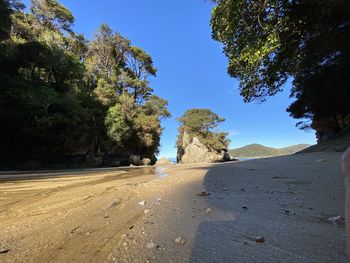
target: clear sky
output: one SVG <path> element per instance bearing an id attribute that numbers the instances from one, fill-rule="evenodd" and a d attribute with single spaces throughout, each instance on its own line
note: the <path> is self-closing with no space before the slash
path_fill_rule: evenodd
<path id="1" fill-rule="evenodd" d="M 213 4 L 204 0 L 179 0 L 175 1 L 153 0 L 86 0 L 82 1 L 63 0 L 59 1 L 71 10 L 76 19 L 74 30 L 82 33 L 91 40 L 93 33 L 101 23 L 107 23 L 113 29 L 131 40 L 133 44 L 142 48 L 152 56 L 155 66 L 158 70 L 157 77 L 151 79 L 151 85 L 154 89 L 154 93 L 168 100 L 172 118 L 163 122 L 164 131 L 161 141 L 161 149 L 160 156 L 175 157 L 176 153 L 175 144 L 178 125 L 176 118 L 181 116 L 189 108 L 209 108 L 227 120 L 219 128 L 230 133 L 231 149 L 252 143 L 258 143 L 274 147 L 282 147 L 299 143 L 315 144 L 314 131 L 305 132 L 298 129 L 294 126 L 298 121 L 291 118 L 285 110 L 293 100 L 289 98 L 290 84 L 286 85 L 283 92 L 271 98 L 263 104 L 244 103 L 238 92 L 238 81 L 229 77 L 226 70 L 227 60 L 223 54 L 221 44 L 211 40 L 210 15 Z M 29 0 L 22 1 L 28 5 Z"/>

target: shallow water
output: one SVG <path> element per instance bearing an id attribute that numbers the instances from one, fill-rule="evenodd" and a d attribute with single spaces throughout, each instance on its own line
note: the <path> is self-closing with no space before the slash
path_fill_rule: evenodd
<path id="1" fill-rule="evenodd" d="M 155 170 L 156 175 L 157 175 L 161 178 L 163 178 L 169 176 L 169 174 L 165 173 L 166 168 L 164 167 L 156 167 Z"/>

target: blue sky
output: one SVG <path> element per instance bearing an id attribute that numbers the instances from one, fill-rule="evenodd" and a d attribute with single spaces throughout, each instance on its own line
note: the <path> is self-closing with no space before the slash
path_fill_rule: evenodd
<path id="1" fill-rule="evenodd" d="M 107 23 L 113 29 L 131 40 L 133 44 L 142 48 L 152 56 L 155 66 L 158 70 L 157 77 L 150 80 L 156 94 L 168 100 L 172 118 L 163 122 L 164 132 L 161 141 L 161 149 L 160 156 L 175 157 L 176 153 L 175 144 L 178 125 L 176 118 L 181 116 L 189 108 L 209 108 L 227 120 L 219 128 L 230 133 L 231 149 L 252 143 L 258 143 L 274 147 L 282 147 L 299 143 L 315 144 L 314 131 L 305 132 L 298 129 L 294 126 L 298 121 L 291 118 L 285 110 L 293 100 L 289 98 L 290 84 L 286 85 L 283 92 L 271 98 L 263 104 L 244 103 L 238 92 L 238 81 L 229 77 L 226 70 L 227 60 L 223 54 L 221 44 L 211 39 L 210 14 L 213 6 L 209 1 L 201 0 L 179 0 L 175 1 L 153 0 L 101 0 L 97 1 L 87 0 L 81 1 L 63 0 L 59 1 L 71 10 L 76 19 L 75 30 L 82 33 L 91 40 L 94 32 L 101 23 Z M 23 1 L 26 5 L 30 1 Z"/>

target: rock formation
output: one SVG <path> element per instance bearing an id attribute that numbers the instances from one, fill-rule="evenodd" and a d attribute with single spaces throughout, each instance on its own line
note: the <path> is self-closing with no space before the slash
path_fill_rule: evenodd
<path id="1" fill-rule="evenodd" d="M 221 162 L 233 160 L 229 154 L 227 149 L 215 150 L 207 146 L 200 142 L 199 138 L 195 136 L 191 138 L 187 132 L 184 132 L 182 138 L 181 144 L 178 148 L 177 158 L 177 162 L 186 163 L 191 163 L 206 162 L 208 163 Z"/>

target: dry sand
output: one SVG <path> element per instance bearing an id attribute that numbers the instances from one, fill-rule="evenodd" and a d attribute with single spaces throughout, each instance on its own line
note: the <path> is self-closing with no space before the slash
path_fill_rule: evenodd
<path id="1" fill-rule="evenodd" d="M 328 219 L 337 216 L 344 216 L 344 186 L 340 166 L 341 153 L 310 153 L 297 155 L 232 163 L 177 165 L 168 166 L 165 171 L 169 176 L 153 175 L 153 168 L 83 170 L 78 173 L 69 172 L 32 174 L 0 174 L 0 253 L 0 262 L 346 262 L 344 224 L 333 224 Z M 263 235 L 265 243 L 258 243 L 254 239 Z"/>

